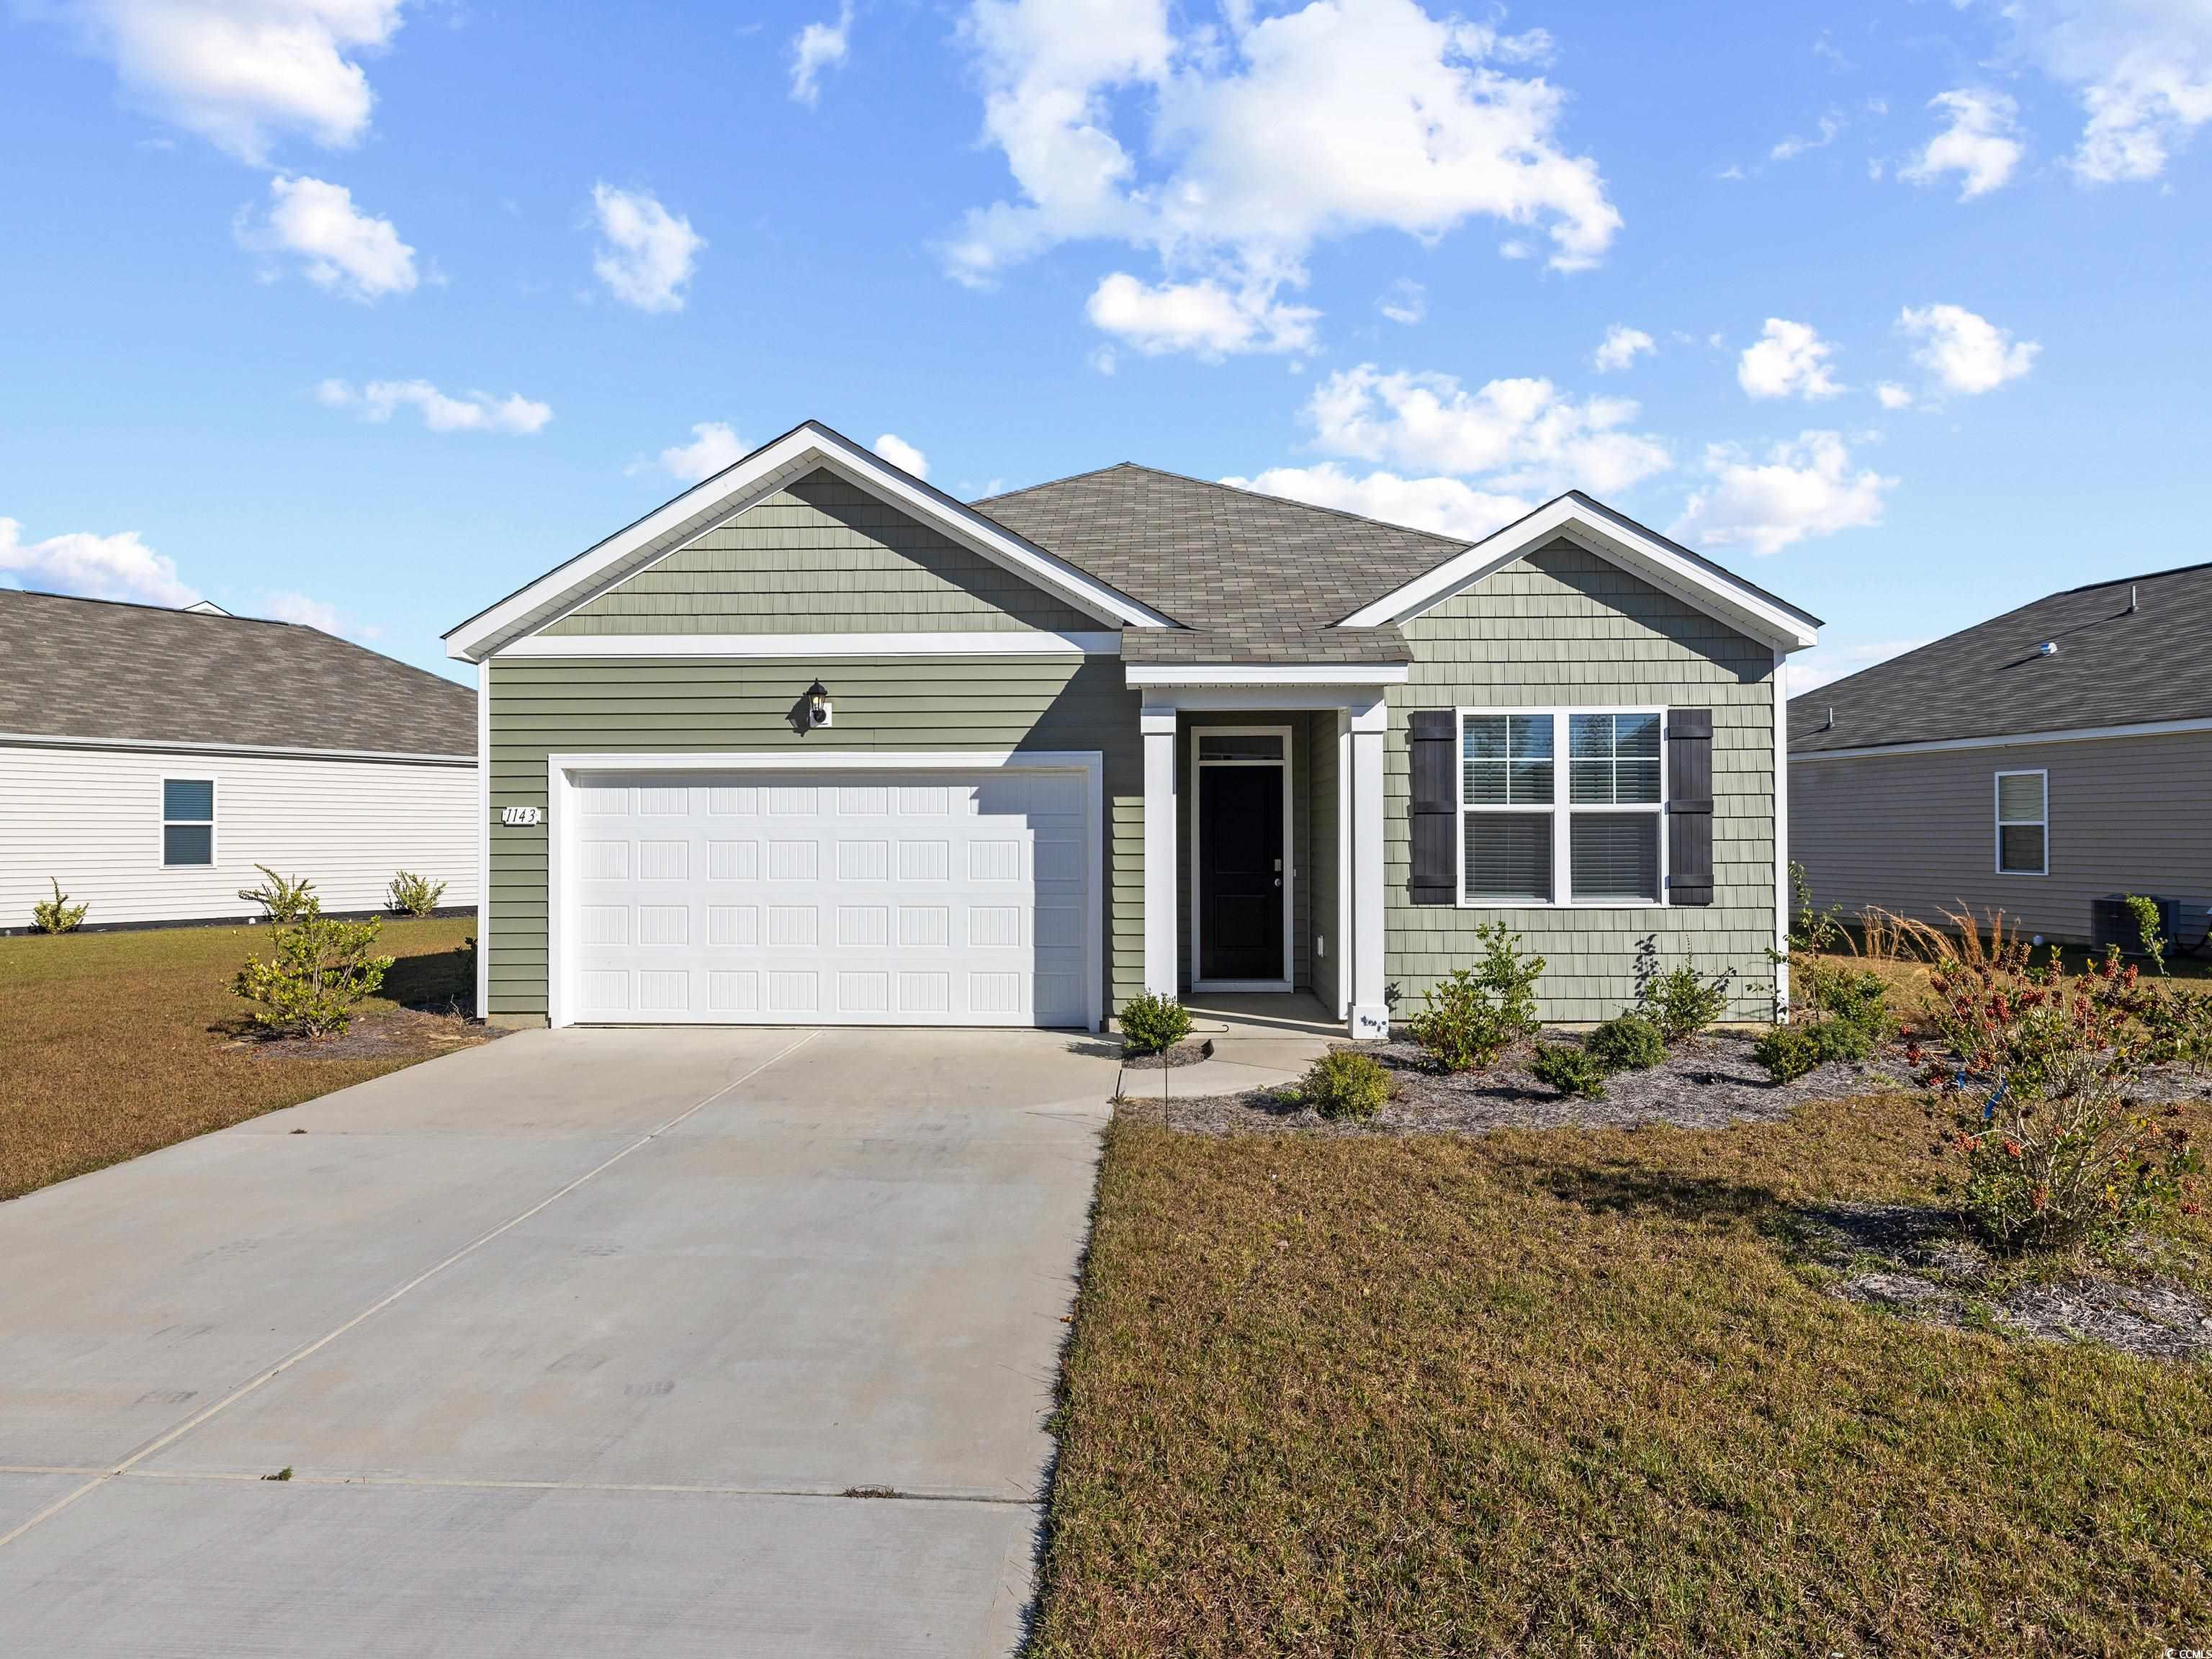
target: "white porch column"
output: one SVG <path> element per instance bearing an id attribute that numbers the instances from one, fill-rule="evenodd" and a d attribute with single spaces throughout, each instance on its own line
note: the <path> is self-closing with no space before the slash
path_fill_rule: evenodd
<path id="1" fill-rule="evenodd" d="M 1177 713 L 1173 704 L 1157 708 L 1148 698 L 1140 717 L 1144 757 L 1145 989 L 1170 999 L 1179 994 L 1177 951 L 1177 811 L 1175 752 Z"/>
<path id="2" fill-rule="evenodd" d="M 1389 1033 L 1389 1013 L 1385 1000 L 1383 807 L 1384 753 L 1388 721 L 1387 702 L 1378 694 L 1372 702 L 1351 710 L 1352 947 L 1347 958 L 1351 972 L 1349 1036 L 1354 1039 L 1385 1038 Z"/>

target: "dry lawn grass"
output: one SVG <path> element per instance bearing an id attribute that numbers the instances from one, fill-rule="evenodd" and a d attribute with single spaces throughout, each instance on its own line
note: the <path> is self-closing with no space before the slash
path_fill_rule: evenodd
<path id="1" fill-rule="evenodd" d="M 2117 1654 L 2212 1643 L 2212 1369 L 1917 1324 L 1841 1300 L 1790 1243 L 1801 1206 L 1844 1199 L 1929 1199 L 1938 1169 L 1919 1107 L 1893 1097 L 1806 1106 L 1790 1121 L 1728 1128 L 1503 1132 L 1483 1137 L 1190 1136 L 1124 1118 L 1112 1125 L 1066 1376 L 1036 1650 L 1042 1654 Z M 2194 1222 L 2180 1246 L 2204 1261 L 2212 1234 Z"/>
<path id="2" fill-rule="evenodd" d="M 233 974 L 249 954 L 266 951 L 266 928 L 191 928 L 0 939 L 0 1200 L 340 1088 L 477 1040 L 480 1032 L 459 1020 L 400 1012 L 400 1003 L 440 1008 L 471 996 L 455 948 L 476 929 L 472 917 L 386 921 L 382 949 L 397 958 L 382 996 L 368 1003 L 356 1037 L 275 1052 L 236 1039 L 245 1006 L 228 988 Z"/>

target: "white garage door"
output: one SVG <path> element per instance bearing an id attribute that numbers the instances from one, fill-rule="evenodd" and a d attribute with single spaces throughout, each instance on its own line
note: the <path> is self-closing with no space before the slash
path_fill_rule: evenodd
<path id="1" fill-rule="evenodd" d="M 1089 778 L 1085 772 L 1012 770 L 683 775 L 576 772 L 568 793 L 559 963 L 566 963 L 566 1018 L 585 1022 L 847 1024 L 1074 1026 L 1088 1023 L 1085 921 L 1091 908 Z"/>

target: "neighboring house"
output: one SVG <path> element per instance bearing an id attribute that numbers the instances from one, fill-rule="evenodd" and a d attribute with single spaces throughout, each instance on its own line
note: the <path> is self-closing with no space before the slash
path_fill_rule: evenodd
<path id="1" fill-rule="evenodd" d="M 201 921 L 258 915 L 238 890 L 259 882 L 256 864 L 310 878 L 330 912 L 378 908 L 392 876 L 403 867 L 447 883 L 444 906 L 473 906 L 477 891 L 475 697 L 471 690 L 303 626 L 231 617 L 204 605 L 185 611 L 0 589 L 0 929 L 22 930 L 55 879 L 75 902 L 89 903 L 88 926 Z"/>
<path id="2" fill-rule="evenodd" d="M 1820 906 L 1838 902 L 1852 915 L 1872 905 L 1934 923 L 1962 908 L 1979 918 L 2000 910 L 2026 933 L 2071 942 L 2091 938 L 2093 899 L 2130 892 L 2178 901 L 2182 938 L 2201 936 L 2212 890 L 2212 665 L 2203 647 L 2212 621 L 2212 564 L 2106 582 L 2055 594 L 1796 698 L 1790 702 L 1790 844 Z"/>
<path id="3" fill-rule="evenodd" d="M 1477 545 L 1127 465 L 964 506 L 817 423 L 784 435 L 450 632 L 448 650 L 477 665 L 485 717 L 489 892 L 482 1006 L 501 1021 L 1006 1024 L 1095 1027 L 1137 992 L 1310 991 L 1357 1036 L 1381 1036 L 1444 972 L 1476 960 L 1478 925 L 1503 921 L 1547 958 L 1543 1012 L 1557 1020 L 1609 1016 L 1632 996 L 1638 944 L 1735 974 L 1735 1013 L 1770 1014 L 1784 873 L 1781 661 L 1814 638 L 1815 619 L 1579 495 L 1563 496 Z"/>

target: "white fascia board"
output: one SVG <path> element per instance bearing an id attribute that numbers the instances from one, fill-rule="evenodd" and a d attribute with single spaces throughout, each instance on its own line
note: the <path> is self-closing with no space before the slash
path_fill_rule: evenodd
<path id="1" fill-rule="evenodd" d="M 1817 640 L 1816 628 L 1809 620 L 1616 519 L 1600 515 L 1571 497 L 1562 496 L 1341 620 L 1340 627 L 1369 627 L 1405 622 L 1489 576 L 1529 552 L 1563 535 L 1609 562 L 1615 562 L 1775 648 L 1789 651 L 1808 647 Z"/>
<path id="2" fill-rule="evenodd" d="M 872 634 L 807 633 L 763 635 L 603 635 L 582 636 L 525 635 L 491 652 L 494 659 L 525 658 L 757 658 L 763 659 L 885 658 L 935 655 L 1085 654 L 1113 656 L 1121 653 L 1121 633 L 991 630 Z"/>
<path id="3" fill-rule="evenodd" d="M 1790 757 L 1794 763 L 2075 742 L 2136 738 L 2212 732 L 2212 718 L 2192 718 L 2161 721 L 1870 745 L 1793 753 Z"/>
<path id="4" fill-rule="evenodd" d="M 1101 765 L 1101 751 L 823 750 L 799 749 L 791 750 L 563 752 L 548 756 L 548 767 L 556 771 L 582 772 L 719 773 L 752 770 L 780 771 L 1016 770 L 1085 771 Z"/>
<path id="5" fill-rule="evenodd" d="M 665 503 L 662 507 L 443 635 L 449 656 L 475 661 L 530 624 L 532 615 L 572 597 L 580 604 L 605 581 L 626 577 L 640 550 L 695 519 L 727 507 L 716 523 L 744 511 L 789 478 L 821 465 L 932 526 L 971 550 L 1107 623 L 1140 627 L 1173 627 L 1172 620 L 1138 603 L 817 422 L 809 422 Z"/>
<path id="6" fill-rule="evenodd" d="M 477 754 L 467 754 L 326 749 L 283 745 L 124 738 L 58 734 L 0 732 L 0 746 L 17 745 L 142 752 L 250 756 L 316 760 L 336 760 L 471 767 L 479 764 Z"/>
<path id="7" fill-rule="evenodd" d="M 1407 684 L 1411 675 L 1409 665 L 1132 665 L 1125 668 L 1126 682 L 1131 688 L 1236 686 L 1385 685 Z"/>

